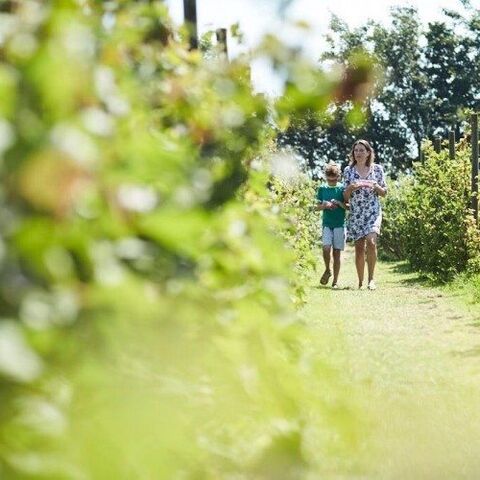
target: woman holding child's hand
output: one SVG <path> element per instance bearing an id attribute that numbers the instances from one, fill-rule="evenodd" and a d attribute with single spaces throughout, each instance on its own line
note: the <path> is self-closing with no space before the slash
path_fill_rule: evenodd
<path id="1" fill-rule="evenodd" d="M 380 233 L 382 213 L 379 197 L 384 197 L 387 192 L 383 168 L 379 165 L 374 163 L 375 158 L 373 148 L 366 140 L 357 140 L 353 145 L 350 155 L 350 164 L 344 170 L 344 200 L 350 204 L 350 214 L 347 225 L 347 233 L 349 238 L 355 242 L 355 256 L 356 266 L 359 283 L 359 288 L 363 288 L 365 261 L 365 252 L 366 252 L 368 271 L 368 288 L 372 290 L 376 288 L 374 280 L 374 274 L 377 257 L 377 237 Z"/>

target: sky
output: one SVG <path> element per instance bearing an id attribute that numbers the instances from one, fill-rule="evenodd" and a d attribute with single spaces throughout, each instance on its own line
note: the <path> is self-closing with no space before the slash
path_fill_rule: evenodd
<path id="1" fill-rule="evenodd" d="M 197 19 L 200 33 L 222 27 L 227 27 L 238 22 L 245 37 L 244 45 L 239 46 L 229 41 L 229 54 L 234 56 L 255 46 L 265 33 L 275 33 L 288 43 L 301 46 L 305 54 L 312 59 L 319 59 L 323 43 L 322 37 L 328 29 L 328 25 L 332 14 L 337 15 L 352 27 L 362 25 L 370 18 L 382 23 L 388 23 L 390 8 L 397 5 L 405 6 L 410 5 L 417 8 L 421 19 L 424 23 L 442 18 L 442 8 L 452 9 L 460 12 L 464 11 L 460 0 L 293 0 L 285 13 L 285 19 L 278 17 L 277 8 L 281 0 L 197 0 Z M 266 64 L 258 62 L 252 65 L 252 78 L 256 89 L 273 95 L 278 94 L 281 88 L 281 80 L 274 77 Z M 166 0 L 171 16 L 176 23 L 181 23 L 183 18 L 183 0 Z M 289 26 L 298 20 L 307 21 L 311 27 L 309 34 Z M 480 9 L 480 0 L 470 0 L 474 8 Z"/>

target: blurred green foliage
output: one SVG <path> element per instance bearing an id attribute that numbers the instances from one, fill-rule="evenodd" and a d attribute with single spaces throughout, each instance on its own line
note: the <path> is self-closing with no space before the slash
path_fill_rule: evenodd
<path id="1" fill-rule="evenodd" d="M 318 252 L 319 230 L 319 214 L 314 208 L 315 184 L 306 174 L 299 174 L 296 178 L 287 180 L 274 176 L 270 187 L 273 212 L 278 212 L 284 221 L 284 226 L 279 231 L 286 242 L 287 248 L 291 249 L 295 256 L 294 271 L 291 279 L 295 294 L 292 299 L 296 303 L 301 304 L 305 297 L 307 287 L 311 281 L 311 275 L 316 266 Z M 276 160 L 281 162 L 289 158 L 287 152 L 277 154 Z"/>
<path id="2" fill-rule="evenodd" d="M 381 244 L 383 252 L 395 258 L 408 259 L 412 267 L 440 281 L 449 281 L 457 274 L 466 271 L 473 273 L 480 271 L 480 231 L 473 217 L 471 206 L 471 148 L 463 139 L 457 146 L 456 158 L 450 160 L 448 150 L 444 149 L 439 153 L 435 152 L 431 143 L 424 145 L 424 162 L 414 164 L 413 176 L 401 177 L 391 189 L 385 203 L 384 220 Z"/>
<path id="3" fill-rule="evenodd" d="M 354 468 L 352 453 L 360 443 L 354 404 L 333 365 L 326 363 L 318 336 L 295 317 L 294 305 L 302 300 L 300 275 L 310 268 L 314 217 L 308 207 L 313 191 L 308 183 L 297 183 L 297 188 L 276 179 L 275 188 L 267 188 L 272 173 L 260 158 L 275 160 L 267 148 L 272 137 L 270 115 L 286 126 L 291 115 L 308 108 L 325 109 L 343 80 L 328 77 L 270 36 L 254 55 L 267 56 L 287 77 L 288 93 L 271 113 L 265 98 L 252 92 L 247 57 L 228 63 L 214 55 L 204 58 L 199 51 L 188 51 L 185 32 L 172 29 L 165 5 L 157 1 L 29 0 L 9 3 L 0 13 L 0 235 L 0 398 L 0 478 L 5 479 L 189 479 L 226 478 L 291 479 Z"/>

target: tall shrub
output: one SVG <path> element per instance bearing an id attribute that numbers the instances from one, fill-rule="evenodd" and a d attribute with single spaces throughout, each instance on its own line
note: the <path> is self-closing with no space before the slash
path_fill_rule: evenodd
<path id="1" fill-rule="evenodd" d="M 445 149 L 440 153 L 435 153 L 430 143 L 425 150 L 425 162 L 415 164 L 412 176 L 401 179 L 386 199 L 384 234 L 382 240 L 383 250 L 400 258 L 408 259 L 413 268 L 425 273 L 440 281 L 449 281 L 458 273 L 468 269 L 476 271 L 480 252 L 480 234 L 470 209 L 471 193 L 471 165 L 470 160 L 471 150 L 465 142 L 461 142 L 458 147 L 456 158 L 452 160 Z"/>

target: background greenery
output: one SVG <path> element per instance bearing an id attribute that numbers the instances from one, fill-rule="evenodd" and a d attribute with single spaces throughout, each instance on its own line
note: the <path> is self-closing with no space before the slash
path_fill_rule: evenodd
<path id="1" fill-rule="evenodd" d="M 447 149 L 439 153 L 434 152 L 431 143 L 424 146 L 424 161 L 414 164 L 413 175 L 402 177 L 395 182 L 391 182 L 391 188 L 385 204 L 383 229 L 381 241 L 382 249 L 386 254 L 398 259 L 408 259 L 413 268 L 441 281 L 450 281 L 460 272 L 478 273 L 480 265 L 480 233 L 471 208 L 471 148 L 465 140 L 458 145 L 456 158 L 451 160 Z"/>
<path id="2" fill-rule="evenodd" d="M 351 28 L 338 17 L 333 17 L 326 38 L 328 46 L 320 58 L 325 64 L 337 63 L 348 65 L 356 51 L 367 53 L 380 73 L 374 89 L 361 109 L 345 102 L 328 111 L 328 116 L 312 110 L 308 118 L 295 124 L 279 135 L 279 144 L 292 146 L 307 161 L 312 175 L 318 178 L 323 164 L 331 160 L 346 163 L 348 150 L 356 138 L 365 138 L 373 143 L 379 160 L 393 176 L 401 172 L 411 172 L 412 162 L 419 159 L 420 146 L 424 139 L 432 140 L 434 135 L 446 137 L 446 133 L 453 128 L 458 138 L 465 133 L 465 109 L 479 110 L 478 72 L 480 64 L 479 36 L 480 32 L 480 11 L 465 0 L 465 14 L 445 9 L 443 19 L 422 24 L 416 9 L 412 7 L 396 7 L 391 10 L 390 23 L 384 25 L 369 21 L 356 28 Z M 350 117 L 362 114 L 366 121 L 361 124 L 348 122 Z"/>

